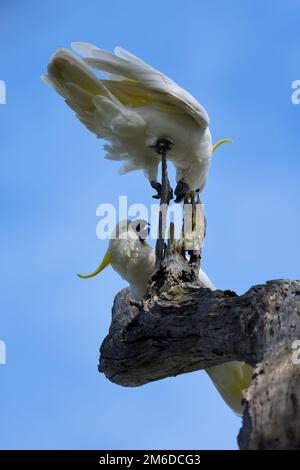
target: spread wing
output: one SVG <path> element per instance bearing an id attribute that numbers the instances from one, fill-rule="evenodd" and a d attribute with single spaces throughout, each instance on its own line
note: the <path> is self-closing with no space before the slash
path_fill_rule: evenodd
<path id="1" fill-rule="evenodd" d="M 201 127 L 207 127 L 209 120 L 208 114 L 201 104 L 187 92 L 180 87 L 173 81 L 129 52 L 119 47 L 115 48 L 115 54 L 108 52 L 90 44 L 81 42 L 72 43 L 73 50 L 82 56 L 87 64 L 107 74 L 109 79 L 104 81 L 106 87 L 121 100 L 125 104 L 130 104 L 133 106 L 141 106 L 150 103 L 154 103 L 166 109 L 171 112 L 183 112 L 193 117 Z"/>

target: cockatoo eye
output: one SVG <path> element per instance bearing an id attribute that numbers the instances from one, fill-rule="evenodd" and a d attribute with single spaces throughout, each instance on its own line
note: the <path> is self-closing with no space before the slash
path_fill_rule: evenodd
<path id="1" fill-rule="evenodd" d="M 135 232 L 138 236 L 141 242 L 143 243 L 148 236 L 150 232 L 150 224 L 145 220 L 139 220 L 131 222 L 131 226 Z"/>

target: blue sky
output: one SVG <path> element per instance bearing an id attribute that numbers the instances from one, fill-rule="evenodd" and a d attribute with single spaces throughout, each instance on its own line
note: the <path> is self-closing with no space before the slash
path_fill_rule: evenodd
<path id="1" fill-rule="evenodd" d="M 0 446 L 4 449 L 75 449 L 136 448 L 237 449 L 236 438 L 241 423 L 224 404 L 203 372 L 188 374 L 134 389 L 122 388 L 112 384 L 97 372 L 98 348 L 109 327 L 111 306 L 115 295 L 126 284 L 110 268 L 97 278 L 83 283 L 74 273 L 92 269 L 106 250 L 106 243 L 96 238 L 96 208 L 100 202 L 116 203 L 119 194 L 128 195 L 128 203 L 141 202 L 149 205 L 153 192 L 140 173 L 118 176 L 118 164 L 104 160 L 100 142 L 87 131 L 57 95 L 40 81 L 50 56 L 58 45 L 68 47 L 71 41 L 89 41 L 111 51 L 116 44 L 125 47 L 171 77 L 195 96 L 209 110 L 213 139 L 233 138 L 235 143 L 221 147 L 214 157 L 208 183 L 203 194 L 208 225 L 202 266 L 218 287 L 244 293 L 251 285 L 277 278 L 299 278 L 299 187 L 300 107 L 291 103 L 291 83 L 300 77 L 299 34 L 300 1 L 219 0 L 191 1 L 167 0 L 163 2 L 74 0 L 14 1 L 2 0 L 0 8 L 0 78 L 7 84 L 7 104 L 0 107 L 1 263 L 0 338 L 7 344 L 7 365 L 0 367 Z"/>

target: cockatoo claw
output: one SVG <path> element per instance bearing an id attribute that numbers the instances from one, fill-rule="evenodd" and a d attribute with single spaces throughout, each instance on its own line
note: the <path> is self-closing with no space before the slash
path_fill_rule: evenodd
<path id="1" fill-rule="evenodd" d="M 173 190 L 169 185 L 168 192 L 168 204 L 173 198 Z"/>
<path id="2" fill-rule="evenodd" d="M 152 198 L 156 199 L 160 199 L 161 195 L 162 185 L 158 182 L 154 180 L 153 179 L 150 183 L 152 188 L 154 188 L 157 192 L 157 194 L 153 195 Z"/>
<path id="3" fill-rule="evenodd" d="M 158 193 L 154 195 L 151 197 L 155 199 L 159 199 L 161 198 L 162 184 L 158 182 L 153 180 L 151 181 L 151 185 L 157 192 Z M 168 199 L 169 201 L 173 199 L 173 190 L 169 185 L 168 195 Z"/>
<path id="4" fill-rule="evenodd" d="M 175 189 L 175 197 L 176 195 L 175 203 L 180 203 L 191 191 L 190 187 L 188 184 L 181 180 L 179 180 Z"/>

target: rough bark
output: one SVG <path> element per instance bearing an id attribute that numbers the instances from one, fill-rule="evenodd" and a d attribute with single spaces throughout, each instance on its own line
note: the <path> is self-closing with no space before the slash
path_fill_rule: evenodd
<path id="1" fill-rule="evenodd" d="M 238 438 L 240 449 L 300 449 L 300 366 L 292 363 L 292 342 L 300 338 L 300 281 L 275 280 L 253 287 L 241 297 L 230 291 L 211 291 L 202 287 L 197 278 L 197 271 L 176 252 L 170 252 L 150 281 L 147 294 L 141 302 L 133 301 L 127 288 L 120 292 L 114 302 L 111 328 L 101 347 L 99 369 L 110 381 L 123 386 L 138 386 L 167 377 L 198 370 L 234 360 L 244 361 L 254 366 L 255 370 L 251 385 L 245 394 L 246 403 L 242 428 Z"/>

